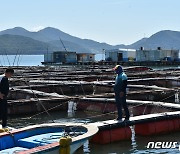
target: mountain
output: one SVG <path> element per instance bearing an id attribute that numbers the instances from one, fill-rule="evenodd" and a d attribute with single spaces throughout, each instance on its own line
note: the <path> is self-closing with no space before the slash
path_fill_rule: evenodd
<path id="1" fill-rule="evenodd" d="M 46 53 L 47 49 L 48 46 L 50 50 L 54 50 L 54 47 L 44 42 L 39 41 L 31 39 L 32 38 L 16 35 L 12 35 L 7 34 L 3 35 L 0 35 L 0 54 L 16 54 L 17 52 L 23 54 L 42 54 Z"/>
<path id="2" fill-rule="evenodd" d="M 56 45 L 59 45 L 60 42 L 58 41 L 57 43 L 57 40 L 60 40 L 60 38 L 65 41 L 68 41 L 72 43 L 76 44 L 80 46 L 88 51 L 96 53 L 97 52 L 101 52 L 103 48 L 104 49 L 110 49 L 114 48 L 110 45 L 105 43 L 102 43 L 88 39 L 83 39 L 73 36 L 69 34 L 65 33 L 58 29 L 50 27 L 46 27 L 48 28 L 45 28 L 37 32 L 37 33 L 42 35 L 46 38 L 50 40 L 50 44 L 52 40 L 53 42 L 54 40 L 54 44 L 55 46 L 55 42 L 56 40 Z"/>
<path id="3" fill-rule="evenodd" d="M 73 51 L 82 52 L 95 52 L 93 53 L 101 52 L 103 48 L 104 49 L 111 49 L 114 47 L 110 45 L 105 43 L 102 43 L 95 41 L 87 39 L 83 39 L 73 36 L 70 35 L 61 31 L 58 29 L 50 27 L 45 28 L 37 32 L 31 32 L 23 28 L 19 27 L 15 27 L 15 28 L 5 30 L 0 32 L 0 35 L 7 34 L 14 35 L 18 35 L 33 38 L 31 39 L 37 40 L 43 42 L 49 43 L 54 46 L 58 47 L 62 45 L 61 41 L 60 43 L 60 38 L 64 41 L 62 42 L 66 41 L 66 45 L 68 46 L 69 50 Z"/>
<path id="4" fill-rule="evenodd" d="M 63 43 L 67 51 L 71 51 L 82 52 L 86 52 L 90 53 L 92 51 L 90 50 L 89 49 L 82 46 L 78 44 L 67 41 L 64 41 L 63 39 Z M 55 50 L 58 50 L 64 51 L 65 50 L 61 42 L 59 41 L 61 40 L 56 40 L 48 42 L 48 43 L 52 45 L 57 49 Z"/>
<path id="5" fill-rule="evenodd" d="M 109 50 L 107 49 L 127 48 L 138 49 L 142 46 L 146 49 L 155 49 L 158 47 L 160 47 L 164 49 L 180 49 L 180 32 L 176 31 L 165 30 L 158 32 L 154 34 L 148 38 L 144 38 L 133 43 L 134 44 L 126 45 L 122 44 L 114 46 L 110 45 L 106 43 L 102 43 L 92 40 L 79 38 L 66 33 L 56 28 L 48 27 L 41 30 L 37 32 L 32 32 L 25 29 L 21 27 L 14 27 L 16 28 L 9 29 L 2 31 L 0 31 L 0 53 L 4 53 L 4 50 L 6 50 L 8 54 L 15 54 L 17 49 L 21 50 L 25 54 L 39 54 L 46 53 L 47 51 L 47 46 L 49 51 L 49 52 L 63 50 L 64 52 L 64 48 L 60 40 L 60 38 L 68 51 L 84 52 L 101 53 L 103 49 Z"/>
<path id="6" fill-rule="evenodd" d="M 144 48 L 144 43 L 146 42 L 148 38 L 143 38 L 138 41 L 128 46 L 130 48 L 138 49 L 139 48 L 143 46 Z"/>
<path id="7" fill-rule="evenodd" d="M 163 31 L 158 32 L 154 34 L 148 38 L 145 38 L 132 44 L 127 47 L 132 48 L 133 48 L 137 49 L 141 47 L 141 46 L 145 48 L 146 49 L 156 49 L 157 47 L 161 47 L 163 49 L 180 49 L 180 32 L 178 31 L 163 30 Z"/>
<path id="8" fill-rule="evenodd" d="M 11 35 L 18 35 L 28 37 L 39 41 L 46 42 L 51 41 L 51 39 L 46 38 L 46 37 L 41 34 L 40 34 L 37 32 L 31 32 L 21 27 L 13 27 L 15 28 L 5 30 L 0 32 L 0 35 L 8 34 Z"/>

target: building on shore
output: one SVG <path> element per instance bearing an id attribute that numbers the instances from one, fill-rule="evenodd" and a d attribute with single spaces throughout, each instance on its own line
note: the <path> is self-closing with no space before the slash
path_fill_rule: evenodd
<path id="1" fill-rule="evenodd" d="M 77 61 L 77 57 L 76 52 L 59 51 L 58 51 L 56 51 L 56 52 L 44 54 L 44 62 L 47 63 L 63 63 L 61 64 L 66 63 L 76 63 Z"/>
<path id="2" fill-rule="evenodd" d="M 145 49 L 142 47 L 140 49 L 136 51 L 136 61 L 178 61 L 180 57 L 179 56 L 179 52 L 180 54 L 179 50 L 173 50 L 161 49 L 159 46 L 157 49 L 153 50 L 149 50 Z"/>
<path id="3" fill-rule="evenodd" d="M 49 53 L 44 54 L 44 62 L 42 63 L 62 63 L 62 64 L 66 63 L 70 63 L 85 62 L 94 62 L 95 60 L 95 54 L 91 53 L 81 53 L 62 51 L 55 51 L 57 52 Z"/>
<path id="4" fill-rule="evenodd" d="M 80 62 L 94 62 L 95 60 L 95 54 L 91 53 L 77 53 L 77 61 Z"/>
<path id="5" fill-rule="evenodd" d="M 105 50 L 105 60 L 107 61 L 116 62 L 120 62 L 125 61 L 123 62 L 131 61 L 135 61 L 136 59 L 136 50 L 134 49 L 112 49 L 110 50 Z"/>

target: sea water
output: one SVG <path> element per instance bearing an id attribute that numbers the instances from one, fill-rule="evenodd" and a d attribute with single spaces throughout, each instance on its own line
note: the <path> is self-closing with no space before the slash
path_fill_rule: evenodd
<path id="1" fill-rule="evenodd" d="M 161 135 L 142 137 L 144 136 L 137 136 L 133 133 L 131 140 L 127 141 L 121 141 L 109 144 L 103 145 L 94 144 L 87 142 L 84 146 L 84 147 L 80 149 L 75 153 L 79 154 L 83 153 L 90 154 L 119 154 L 123 153 L 126 154 L 133 153 L 137 154 L 154 153 L 167 153 L 171 154 L 176 153 L 180 153 L 178 149 L 179 148 L 173 149 L 147 149 L 147 146 L 148 142 L 152 141 L 157 142 L 179 142 L 180 140 L 180 133 L 178 132 L 174 132 L 162 135 Z M 95 115 L 95 113 L 85 112 L 80 111 L 72 112 L 58 111 L 60 112 L 49 113 L 52 115 L 50 116 L 43 114 L 29 118 L 33 115 L 14 116 L 12 117 L 10 116 L 8 121 L 8 125 L 12 127 L 19 128 L 35 124 L 48 123 L 52 122 L 52 120 L 55 120 L 55 122 L 73 122 L 77 123 L 82 122 L 86 123 L 105 120 L 114 119 L 115 117 L 114 115 L 110 115 L 91 119 L 87 117 L 91 117 Z M 22 55 L 18 57 L 15 55 L 0 55 L 0 65 L 3 66 L 36 66 L 40 65 L 44 58 L 43 55 Z M 101 55 L 97 55 L 96 60 L 100 60 L 104 57 L 100 54 Z M 71 102 L 70 105 L 72 106 Z"/>
<path id="2" fill-rule="evenodd" d="M 40 63 L 44 61 L 44 56 L 42 55 L 0 55 L 0 66 L 34 66 L 43 65 Z"/>
<path id="3" fill-rule="evenodd" d="M 137 154 L 160 153 L 167 153 L 171 154 L 180 153 L 178 147 L 174 149 L 148 149 L 147 146 L 148 142 L 152 141 L 157 142 L 179 142 L 180 140 L 180 133 L 178 132 L 174 132 L 162 135 L 148 136 L 136 136 L 134 132 L 134 128 L 132 127 L 131 126 L 132 132 L 132 136 L 131 140 L 121 141 L 104 145 L 94 144 L 90 142 L 85 143 L 84 146 L 77 151 L 76 154 L 128 154 L 133 153 Z M 69 113 L 65 111 L 58 111 L 56 112 L 51 113 L 50 112 L 51 116 L 49 116 L 45 113 L 29 118 L 33 115 L 14 116 L 12 117 L 10 116 L 8 121 L 8 125 L 12 127 L 18 128 L 27 126 L 35 124 L 48 123 L 52 123 L 52 118 L 57 122 L 61 123 L 68 122 L 83 123 L 87 123 L 106 120 L 113 119 L 115 118 L 115 115 L 108 115 L 100 117 L 98 116 L 92 119 L 88 117 L 90 117 L 101 114 L 99 113 L 95 113 L 79 111 L 74 112 L 73 116 L 69 116 Z"/>
<path id="4" fill-rule="evenodd" d="M 39 66 L 43 64 L 41 62 L 45 61 L 44 60 L 44 55 L 0 55 L 0 66 Z M 104 60 L 105 58 L 103 54 L 96 54 L 95 56 L 95 60 L 98 61 L 99 61 L 103 59 Z"/>

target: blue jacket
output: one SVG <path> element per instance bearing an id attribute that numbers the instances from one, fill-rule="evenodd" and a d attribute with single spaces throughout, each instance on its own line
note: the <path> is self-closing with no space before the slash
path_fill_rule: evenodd
<path id="1" fill-rule="evenodd" d="M 123 72 L 121 74 L 117 74 L 115 81 L 114 89 L 115 93 L 124 92 L 126 92 L 127 84 L 127 79 L 128 79 L 126 74 Z"/>

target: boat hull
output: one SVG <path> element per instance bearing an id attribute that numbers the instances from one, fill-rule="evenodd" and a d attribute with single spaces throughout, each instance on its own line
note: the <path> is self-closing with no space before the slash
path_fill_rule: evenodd
<path id="1" fill-rule="evenodd" d="M 13 154 L 16 150 L 16 154 L 44 153 L 51 154 L 59 153 L 60 147 L 61 149 L 61 145 L 59 142 L 61 137 L 63 137 L 66 133 L 66 135 L 71 136 L 70 151 L 71 154 L 73 153 L 79 148 L 90 138 L 95 134 L 98 132 L 98 128 L 99 127 L 88 124 L 87 125 L 78 123 L 78 124 L 69 123 L 61 124 L 55 123 L 51 123 L 53 124 L 47 124 L 37 125 L 26 127 L 21 129 L 15 130 L 8 132 L 4 132 L 0 134 L 0 149 L 0 153 L 6 153 Z M 17 152 L 17 148 L 18 150 L 20 152 Z"/>

